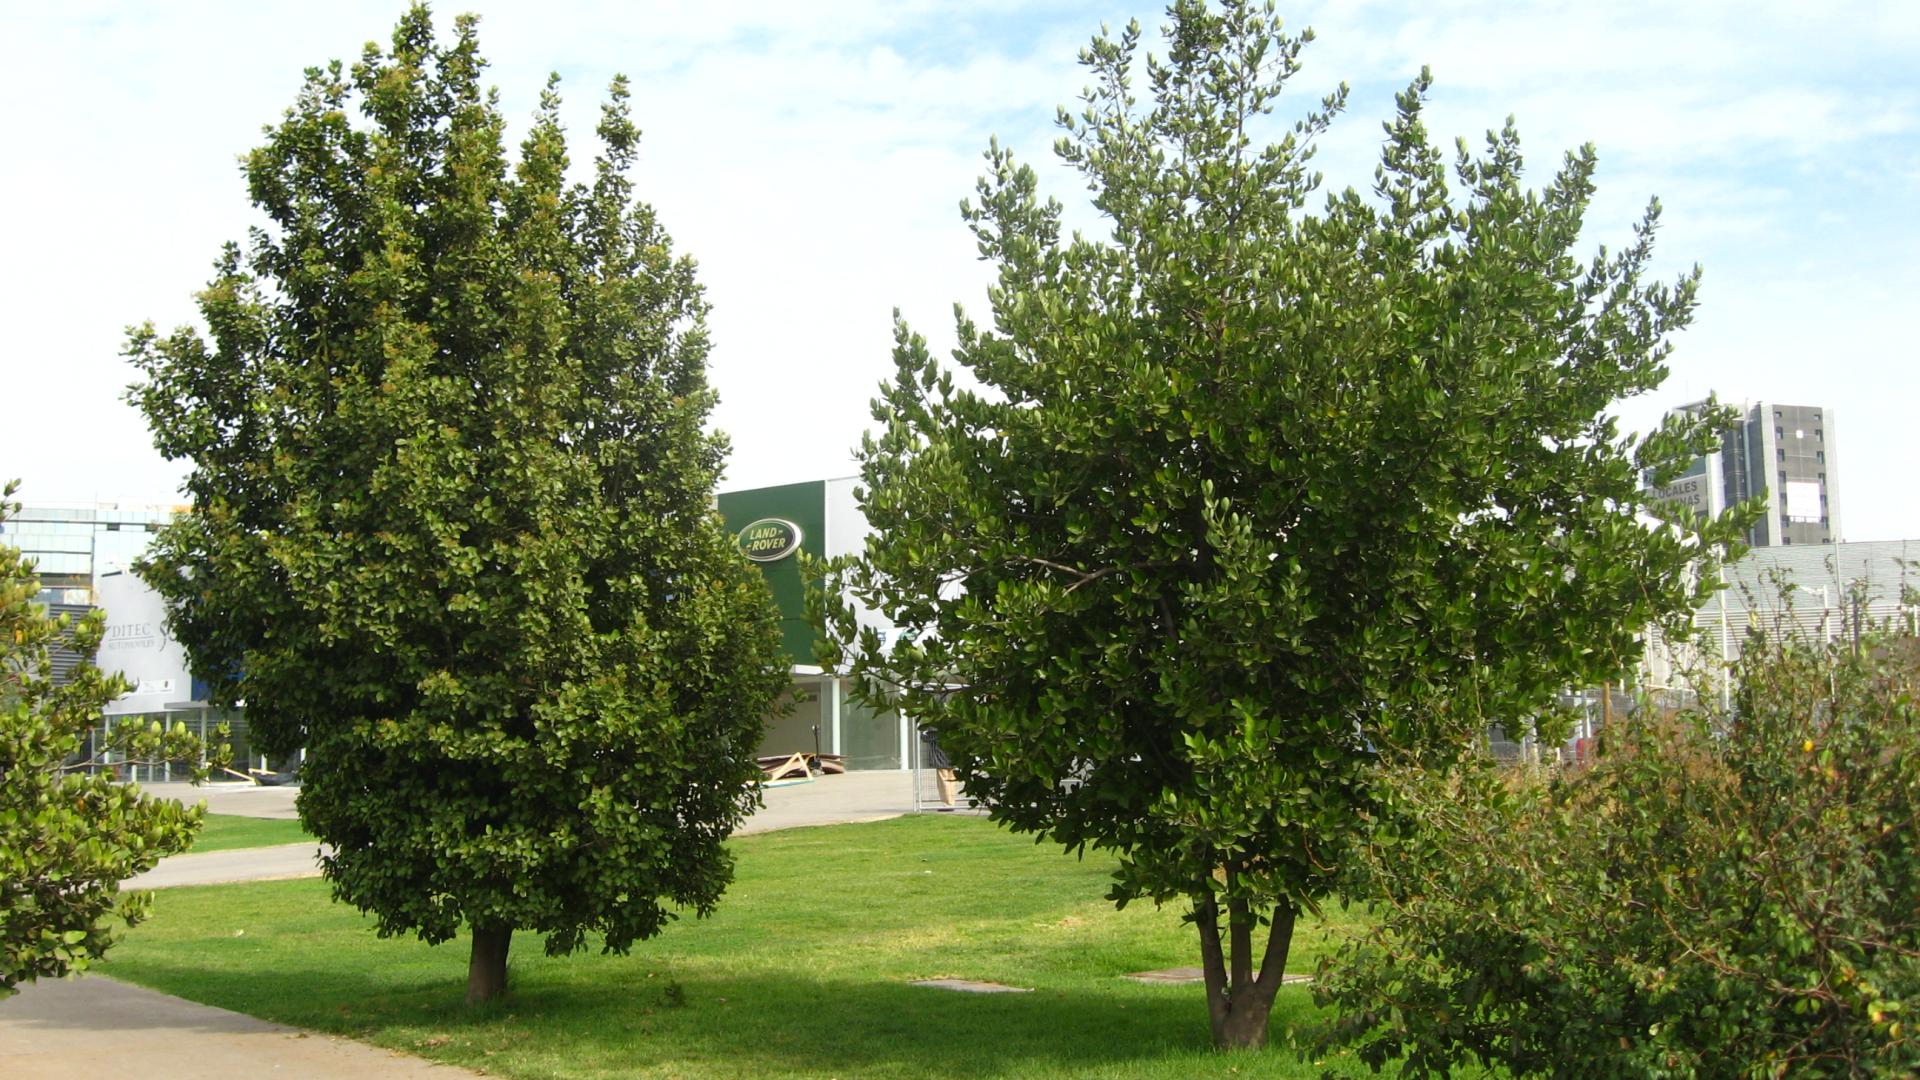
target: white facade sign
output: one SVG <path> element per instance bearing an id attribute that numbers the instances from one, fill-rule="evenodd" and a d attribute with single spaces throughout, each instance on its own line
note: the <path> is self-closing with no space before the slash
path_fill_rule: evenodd
<path id="1" fill-rule="evenodd" d="M 1823 516 L 1821 502 L 1821 486 L 1818 482 L 1800 481 L 1788 481 L 1785 486 L 1785 513 L 1790 521 L 1818 523 Z"/>
<path id="2" fill-rule="evenodd" d="M 160 712 L 166 704 L 187 699 L 192 684 L 185 649 L 167 633 L 162 597 L 130 572 L 104 572 L 95 579 L 98 602 L 106 613 L 106 632 L 96 661 L 106 673 L 120 672 L 133 686 L 132 691 L 104 707 L 104 715 L 113 716 Z"/>

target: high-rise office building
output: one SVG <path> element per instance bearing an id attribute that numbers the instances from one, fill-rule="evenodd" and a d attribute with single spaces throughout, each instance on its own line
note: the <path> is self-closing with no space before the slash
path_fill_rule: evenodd
<path id="1" fill-rule="evenodd" d="M 1756 547 L 1833 543 L 1842 538 L 1835 417 L 1831 408 L 1753 401 L 1740 407 L 1737 423 L 1724 432 L 1720 449 L 1697 462 L 1689 472 L 1657 493 L 1663 500 L 1683 502 L 1702 513 L 1717 514 L 1730 505 L 1764 494 L 1770 510 L 1750 529 L 1747 542 Z M 1681 406 L 1672 412 L 1697 412 L 1709 404 L 1705 400 Z"/>

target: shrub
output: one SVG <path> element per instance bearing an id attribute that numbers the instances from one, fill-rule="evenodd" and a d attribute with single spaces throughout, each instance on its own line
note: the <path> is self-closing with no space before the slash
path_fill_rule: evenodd
<path id="1" fill-rule="evenodd" d="M 190 846 L 205 809 L 146 795 L 99 769 L 102 752 L 111 750 L 124 763 L 178 762 L 189 779 L 205 779 L 211 766 L 226 764 L 227 747 L 208 749 L 180 724 L 122 723 L 88 754 L 88 733 L 100 722 L 101 709 L 131 688 L 122 676 L 93 665 L 105 628 L 105 612 L 96 610 L 76 622 L 53 614 L 35 600 L 39 587 L 34 560 L 0 542 L 0 1000 L 12 995 L 22 983 L 84 971 L 151 912 L 152 893 L 121 890 L 121 883 Z M 54 648 L 62 643 L 78 654 L 79 660 L 63 677 L 55 677 Z M 19 508 L 10 501 L 15 484 L 0 485 L 0 524 Z"/>
<path id="2" fill-rule="evenodd" d="M 1920 1009 L 1920 858 L 1915 839 L 1920 800 L 1920 652 L 1913 637 L 1883 631 L 1833 645 L 1754 637 L 1736 668 L 1733 707 L 1726 716 L 1698 710 L 1629 718 L 1605 734 L 1594 765 L 1568 774 L 1503 773 L 1483 764 L 1448 778 L 1405 770 L 1389 778 L 1396 811 L 1358 886 L 1376 899 L 1380 922 L 1324 964 L 1315 996 L 1338 1011 L 1322 1042 L 1353 1045 L 1374 1068 L 1399 1058 L 1408 1076 L 1439 1074 L 1471 1061 L 1528 1074 L 1635 1076 L 1913 1075 L 1920 1065 L 1911 1012 Z"/>

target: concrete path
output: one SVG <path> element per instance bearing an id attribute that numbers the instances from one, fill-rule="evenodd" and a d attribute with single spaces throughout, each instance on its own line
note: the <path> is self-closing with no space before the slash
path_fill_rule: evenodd
<path id="1" fill-rule="evenodd" d="M 241 782 L 237 783 L 223 782 L 197 786 L 179 782 L 141 783 L 142 792 L 191 804 L 198 801 L 206 801 L 210 813 L 228 815 L 289 820 L 298 818 L 295 802 L 299 789 L 293 786 L 264 787 Z"/>
<path id="2" fill-rule="evenodd" d="M 256 848 L 234 849 L 198 854 L 184 854 L 163 859 L 154 869 L 129 879 L 122 886 L 127 889 L 154 889 L 181 886 L 314 877 L 320 873 L 316 858 L 321 845 L 308 841 L 291 844 Z"/>
<path id="3" fill-rule="evenodd" d="M 310 1033 L 96 976 L 42 981 L 0 1004 L 0 1076 L 13 1080 L 65 1080 L 125 1070 L 146 1080 L 253 1080 L 265 1076 L 298 1080 L 463 1080 L 480 1074 L 335 1037 Z"/>
<path id="4" fill-rule="evenodd" d="M 736 832 L 737 836 L 789 828 L 878 820 L 905 815 L 913 811 L 913 774 L 905 771 L 867 771 L 819 777 L 804 783 L 767 788 L 764 792 L 764 804 Z"/>
<path id="5" fill-rule="evenodd" d="M 875 771 L 820 777 L 808 782 L 767 788 L 763 805 L 735 832 L 739 836 L 790 828 L 878 820 L 905 815 L 913 810 L 912 774 L 904 771 Z M 286 845 L 174 856 L 147 873 L 128 880 L 126 887 L 141 889 L 317 876 L 316 846 L 310 842 Z M 141 785 L 146 792 L 183 801 L 206 800 L 210 813 L 288 819 L 297 817 L 294 805 L 297 787 L 197 787 L 175 783 Z"/>
<path id="6" fill-rule="evenodd" d="M 763 806 L 736 831 L 738 836 L 799 827 L 886 819 L 912 812 L 911 773 L 889 771 L 852 773 L 818 778 L 810 782 L 766 789 Z M 128 880 L 126 889 L 145 889 L 319 876 L 316 843 L 304 843 L 174 856 L 164 860 L 154 869 Z M 293 788 L 206 789 L 180 784 L 143 785 L 144 790 L 182 800 L 207 798 L 210 812 L 260 817 L 293 817 Z"/>
<path id="7" fill-rule="evenodd" d="M 351 1076 L 358 1080 L 459 1080 L 480 1074 L 329 1036 L 309 1033 L 92 975 L 69 980 L 43 980 L 0 1002 L 0 1077 L 9 1080 L 66 1080 L 132 1061 L 143 1080 L 248 1080 L 265 1075 L 303 1080 Z M 896 817 L 912 811 L 912 774 L 894 771 L 852 773 L 767 789 L 763 806 L 737 832 L 741 834 Z M 176 856 L 128 882 L 131 889 L 317 876 L 316 844 L 298 844 Z M 151 784 L 143 789 L 187 801 L 206 799 L 211 812 L 273 818 L 294 818 L 294 788 L 194 787 L 183 784 Z"/>

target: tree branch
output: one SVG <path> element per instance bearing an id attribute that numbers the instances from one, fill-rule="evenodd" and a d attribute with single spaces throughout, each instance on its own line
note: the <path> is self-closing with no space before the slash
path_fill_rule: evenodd
<path id="1" fill-rule="evenodd" d="M 1227 979 L 1220 938 L 1218 920 L 1218 905 L 1209 891 L 1195 901 L 1195 924 L 1199 931 L 1208 1010 L 1214 1028 L 1217 1032 L 1228 1014 Z"/>
<path id="2" fill-rule="evenodd" d="M 1064 592 L 1069 594 L 1085 585 L 1115 573 L 1128 570 L 1170 566 L 1174 564 L 1164 561 L 1146 561 L 1114 565 L 1093 571 L 1084 571 L 1068 565 L 1032 556 L 1017 555 L 1012 557 L 1014 561 L 1028 563 L 1072 575 L 1077 579 Z"/>
<path id="3" fill-rule="evenodd" d="M 1269 936 L 1256 984 L 1264 994 L 1270 997 L 1278 988 L 1282 981 L 1298 910 L 1291 902 L 1284 902 L 1276 908 L 1270 921 Z"/>

